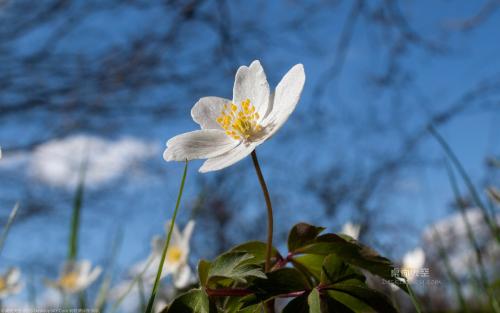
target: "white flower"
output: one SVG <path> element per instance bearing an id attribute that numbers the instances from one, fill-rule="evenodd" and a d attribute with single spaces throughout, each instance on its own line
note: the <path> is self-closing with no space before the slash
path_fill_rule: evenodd
<path id="1" fill-rule="evenodd" d="M 419 271 L 423 268 L 425 261 L 425 254 L 422 248 L 420 247 L 406 253 L 403 258 L 403 267 L 400 272 L 405 276 L 408 281 L 411 282 L 419 275 Z"/>
<path id="2" fill-rule="evenodd" d="M 17 267 L 10 267 L 4 274 L 0 276 L 0 299 L 3 299 L 11 295 L 17 294 L 22 288 L 22 284 L 20 280 L 21 272 Z"/>
<path id="3" fill-rule="evenodd" d="M 272 136 L 286 121 L 295 108 L 299 100 L 305 80 L 305 74 L 302 64 L 297 64 L 288 71 L 277 86 L 275 92 L 271 94 L 265 73 L 259 61 L 254 61 L 249 67 L 241 66 L 237 71 L 234 84 L 232 101 L 227 99 L 216 97 L 205 97 L 200 99 L 191 110 L 192 119 L 200 125 L 201 129 L 176 136 L 169 140 L 163 156 L 166 161 L 180 161 L 196 159 L 207 159 L 199 170 L 201 172 L 208 172 L 222 169 L 235 163 L 247 156 L 259 145 Z"/>
<path id="4" fill-rule="evenodd" d="M 195 221 L 189 221 L 181 233 L 176 224 L 174 226 L 170 243 L 167 251 L 165 260 L 162 271 L 162 278 L 172 274 L 174 286 L 179 289 L 184 288 L 193 282 L 195 277 L 188 263 L 188 258 L 190 250 L 189 242 L 195 225 Z M 133 272 L 138 273 L 142 272 L 149 263 L 143 277 L 143 281 L 154 281 L 161 259 L 163 248 L 165 243 L 165 239 L 155 235 L 152 241 L 152 251 L 148 259 L 135 266 Z M 170 221 L 166 226 L 167 233 L 170 226 Z"/>
<path id="5" fill-rule="evenodd" d="M 61 271 L 60 276 L 57 281 L 47 281 L 48 285 L 58 289 L 67 294 L 71 294 L 79 292 L 87 288 L 97 279 L 100 274 L 102 270 L 99 266 L 94 267 L 92 270 L 90 261 L 86 260 L 81 261 L 69 261 L 65 263 L 62 267 Z"/>
<path id="6" fill-rule="evenodd" d="M 342 233 L 347 235 L 357 240 L 358 239 L 361 227 L 360 225 L 349 222 L 347 222 L 347 223 L 343 225 L 341 232 Z"/>

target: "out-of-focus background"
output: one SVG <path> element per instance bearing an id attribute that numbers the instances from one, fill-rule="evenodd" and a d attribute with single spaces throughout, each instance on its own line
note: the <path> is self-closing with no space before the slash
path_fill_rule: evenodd
<path id="1" fill-rule="evenodd" d="M 444 163 L 445 154 L 426 128 L 432 124 L 443 135 L 462 163 L 480 192 L 499 183 L 498 158 L 500 154 L 500 2 L 493 0 L 471 1 L 363 1 L 282 1 L 54 0 L 0 0 L 0 144 L 4 156 L 0 162 L 0 222 L 4 223 L 16 200 L 20 203 L 19 214 L 1 256 L 0 271 L 11 265 L 20 266 L 30 290 L 41 290 L 43 277 L 54 277 L 66 256 L 72 202 L 81 163 L 88 160 L 81 228 L 80 256 L 102 265 L 106 260 L 115 234 L 124 233 L 114 280 L 120 281 L 132 264 L 148 256 L 152 235 L 164 233 L 164 223 L 172 214 L 183 164 L 167 163 L 161 157 L 167 138 L 198 127 L 190 118 L 190 108 L 200 97 L 212 95 L 231 98 L 234 75 L 238 67 L 259 58 L 273 87 L 293 64 L 304 63 L 307 80 L 298 108 L 280 132 L 257 149 L 274 203 L 276 224 L 275 242 L 283 248 L 289 227 L 300 221 L 323 225 L 336 233 L 348 221 L 361 225 L 360 239 L 396 261 L 417 246 L 427 252 L 431 277 L 442 280 L 442 286 L 421 286 L 418 292 L 436 307 L 453 307 L 456 301 L 438 260 L 431 260 L 435 242 L 427 235 L 435 227 L 450 235 L 445 243 L 456 249 L 450 253 L 453 267 L 466 285 L 468 269 L 461 260 L 471 253 L 469 245 L 457 250 L 463 230 Z M 190 258 L 192 267 L 200 257 L 210 258 L 234 244 L 251 239 L 265 239 L 265 206 L 251 162 L 248 158 L 229 168 L 215 173 L 201 174 L 196 171 L 202 162 L 191 162 L 179 220 L 181 227 L 190 219 L 196 220 Z M 467 209 L 476 214 L 466 188 L 460 185 Z M 11 301 L 23 302 L 31 296 L 25 291 Z M 499 271 L 499 264 L 492 261 L 490 272 Z M 489 239 L 483 239 L 487 253 Z"/>

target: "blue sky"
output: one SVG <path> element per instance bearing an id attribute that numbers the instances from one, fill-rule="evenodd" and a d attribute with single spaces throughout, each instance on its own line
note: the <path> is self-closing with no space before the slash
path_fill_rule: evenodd
<path id="1" fill-rule="evenodd" d="M 342 3 L 332 11 L 316 12 L 297 29 L 284 27 L 303 14 L 300 6 L 288 1 L 278 1 L 271 3 L 249 4 L 245 2 L 231 2 L 229 6 L 234 18 L 241 18 L 245 23 L 235 23 L 234 33 L 240 49 L 232 61 L 209 65 L 202 59 L 204 51 L 214 40 L 212 30 L 194 27 L 182 30 L 185 49 L 178 56 L 175 51 L 165 51 L 163 56 L 168 64 L 171 58 L 177 71 L 190 71 L 195 64 L 202 64 L 207 79 L 197 83 L 195 92 L 169 85 L 152 88 L 134 100 L 138 104 L 161 101 L 175 102 L 179 108 L 169 121 L 128 118 L 111 137 L 110 141 L 130 135 L 152 145 L 153 157 L 142 160 L 143 164 L 105 186 L 102 192 L 90 188 L 93 197 L 86 204 L 82 222 L 81 255 L 101 263 L 109 246 L 110 234 L 121 228 L 124 232 L 124 248 L 118 262 L 122 270 L 148 253 L 149 237 L 162 232 L 162 225 L 170 214 L 182 168 L 180 164 L 164 163 L 161 154 L 165 140 L 181 132 L 192 130 L 197 126 L 190 119 L 189 110 L 199 97 L 209 95 L 231 97 L 232 77 L 238 64 L 248 64 L 254 59 L 261 59 L 271 84 L 275 86 L 281 77 L 293 64 L 304 63 L 307 79 L 301 103 L 281 133 L 258 149 L 271 190 L 276 194 L 278 238 L 282 239 L 289 226 L 298 221 L 317 222 L 327 220 L 330 227 L 339 226 L 352 217 L 348 207 L 335 218 L 313 208 L 320 205 L 304 191 L 303 179 L 315 171 L 322 171 L 326 163 L 337 162 L 353 167 L 370 166 L 370 160 L 365 158 L 365 151 L 374 150 L 383 155 L 399 152 L 400 146 L 394 131 L 357 136 L 346 118 L 354 119 L 362 129 L 363 121 L 374 116 L 366 112 L 369 106 L 379 115 L 381 129 L 395 119 L 400 121 L 405 131 L 414 131 L 424 125 L 426 116 L 444 109 L 458 100 L 481 81 L 493 82 L 499 79 L 500 65 L 499 12 L 495 13 L 478 28 L 467 32 L 446 30 L 449 21 L 470 17 L 480 6 L 480 2 L 464 1 L 405 1 L 400 5 L 411 26 L 429 41 L 443 44 L 447 48 L 444 53 L 431 54 L 418 47 L 411 47 L 400 63 L 413 74 L 410 84 L 397 92 L 377 89 L 367 78 L 383 71 L 386 65 L 388 49 L 377 41 L 395 34 L 383 34 L 364 21 L 357 22 L 341 73 L 328 83 L 328 91 L 319 97 L 316 92 L 326 67 L 331 65 L 350 3 Z M 37 134 L 46 122 L 34 115 L 25 126 L 17 118 L 0 125 L 0 136 L 7 153 L 0 168 L 0 183 L 3 187 L 2 205 L 8 206 L 15 194 L 23 205 L 23 186 L 31 184 L 30 193 L 52 199 L 48 213 L 20 223 L 13 229 L 3 256 L 9 263 L 34 264 L 38 260 L 54 274 L 65 253 L 71 191 L 43 184 L 30 173 L 30 154 L 7 154 L 14 136 L 19 133 L 21 139 Z M 450 214 L 447 205 L 452 197 L 445 169 L 438 166 L 406 170 L 393 184 L 397 196 L 391 195 L 390 206 L 382 214 L 381 220 L 389 224 L 410 225 L 411 232 L 404 238 L 404 246 L 392 253 L 396 256 L 420 243 L 420 233 L 427 225 Z M 172 17 L 153 10 L 125 10 L 95 14 L 87 19 L 56 47 L 55 52 L 78 51 L 91 54 L 112 45 L 119 47 L 127 43 L 128 36 L 137 37 L 144 32 L 171 25 Z M 464 113 L 440 129 L 476 183 L 485 175 L 484 156 L 500 155 L 498 129 L 500 117 L 497 111 Z M 245 210 L 237 213 L 229 231 L 236 231 L 246 220 L 257 223 L 262 202 L 249 159 L 239 163 L 229 174 L 244 176 L 249 182 Z M 190 215 L 188 209 L 196 196 L 197 168 L 202 164 L 197 161 L 190 164 L 184 210 L 179 220 L 184 223 Z M 51 24 L 18 40 L 19 54 L 34 48 L 51 30 Z M 431 139 L 426 139 L 418 150 L 420 155 L 432 159 L 442 158 L 442 149 Z M 265 32 L 261 37 L 241 32 L 246 22 L 264 26 Z M 194 238 L 200 251 L 211 242 L 203 235 L 206 230 L 198 228 Z M 378 229 L 377 241 L 385 242 L 393 240 L 393 232 L 385 232 Z M 384 113 L 399 105 L 403 111 L 395 118 Z M 318 107 L 326 108 L 324 116 L 316 117 Z M 498 95 L 491 95 L 492 106 L 498 106 Z"/>

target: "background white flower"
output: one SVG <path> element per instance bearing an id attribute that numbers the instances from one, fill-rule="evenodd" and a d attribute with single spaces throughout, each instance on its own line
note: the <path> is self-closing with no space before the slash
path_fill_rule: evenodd
<path id="1" fill-rule="evenodd" d="M 297 64 L 288 71 L 277 86 L 275 92 L 271 94 L 265 73 L 259 61 L 252 61 L 251 66 L 241 66 L 237 71 L 234 84 L 232 101 L 227 99 L 216 97 L 205 97 L 200 99 L 191 110 L 192 119 L 200 125 L 201 129 L 176 136 L 169 140 L 163 156 L 166 161 L 180 161 L 196 159 L 206 159 L 199 172 L 215 171 L 232 165 L 251 153 L 255 148 L 273 135 L 286 121 L 295 108 L 300 98 L 305 80 L 305 74 L 302 64 Z"/>
<path id="2" fill-rule="evenodd" d="M 360 225 L 349 222 L 348 222 L 344 224 L 342 228 L 341 233 L 345 234 L 357 240 L 358 239 L 361 227 Z"/>
<path id="3" fill-rule="evenodd" d="M 21 277 L 21 271 L 16 267 L 10 267 L 4 274 L 0 276 L 0 299 L 3 299 L 11 295 L 17 294 L 22 288 L 22 284 L 20 279 Z"/>
<path id="4" fill-rule="evenodd" d="M 417 276 L 418 276 L 419 272 L 423 267 L 425 263 L 425 254 L 422 248 L 419 247 L 415 249 L 406 253 L 403 258 L 403 266 L 401 270 L 402 273 L 407 279 L 410 282 L 414 281 Z"/>
<path id="5" fill-rule="evenodd" d="M 180 289 L 184 288 L 190 284 L 196 279 L 188 263 L 188 259 L 190 251 L 190 247 L 189 243 L 195 225 L 195 221 L 189 221 L 181 233 L 176 224 L 174 226 L 171 239 L 163 267 L 162 274 L 162 278 L 172 274 L 173 283 L 176 288 Z M 143 276 L 143 280 L 147 282 L 151 282 L 155 279 L 157 270 L 161 260 L 162 251 L 165 243 L 165 237 L 155 236 L 152 240 L 152 251 L 149 257 L 134 267 L 133 272 L 136 275 L 144 270 L 148 266 Z M 166 223 L 167 233 L 171 222 Z"/>
<path id="6" fill-rule="evenodd" d="M 92 269 L 90 261 L 86 260 L 80 261 L 69 261 L 65 263 L 62 267 L 61 271 L 60 276 L 57 281 L 47 281 L 48 285 L 58 289 L 65 293 L 70 294 L 76 293 L 81 291 L 89 287 L 98 277 L 102 271 L 101 267 L 97 266 Z"/>

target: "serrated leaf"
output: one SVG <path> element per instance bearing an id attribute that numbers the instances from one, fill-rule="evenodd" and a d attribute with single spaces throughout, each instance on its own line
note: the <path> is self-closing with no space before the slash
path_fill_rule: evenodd
<path id="1" fill-rule="evenodd" d="M 321 302 L 320 295 L 319 291 L 315 288 L 313 288 L 309 294 L 307 301 L 309 306 L 309 313 L 322 313 L 321 306 Z"/>
<path id="2" fill-rule="evenodd" d="M 169 307 L 166 313 L 215 313 L 217 312 L 214 306 L 210 302 L 208 296 L 202 290 L 198 289 L 193 289 L 175 299 Z"/>
<path id="3" fill-rule="evenodd" d="M 207 283 L 209 272 L 211 266 L 211 262 L 201 259 L 198 264 L 198 275 L 200 283 L 201 286 L 205 287 Z"/>
<path id="4" fill-rule="evenodd" d="M 214 260 L 210 267 L 208 274 L 207 284 L 214 284 L 225 280 L 229 280 L 240 283 L 247 283 L 247 278 L 252 277 L 261 278 L 265 279 L 266 276 L 259 265 L 246 263 L 246 261 L 254 258 L 251 254 L 240 252 L 230 252 L 221 255 Z"/>
<path id="5" fill-rule="evenodd" d="M 294 253 L 297 249 L 306 245 L 316 238 L 325 228 L 321 227 L 317 227 L 306 223 L 299 223 L 292 228 L 288 237 L 288 248 L 290 252 Z"/>
<path id="6" fill-rule="evenodd" d="M 236 246 L 231 249 L 230 252 L 245 252 L 250 254 L 254 256 L 254 259 L 251 260 L 252 262 L 257 264 L 264 263 L 266 258 L 267 248 L 267 244 L 263 242 L 257 241 L 250 241 Z M 271 258 L 281 258 L 281 256 L 277 250 L 277 249 L 273 247 Z"/>

